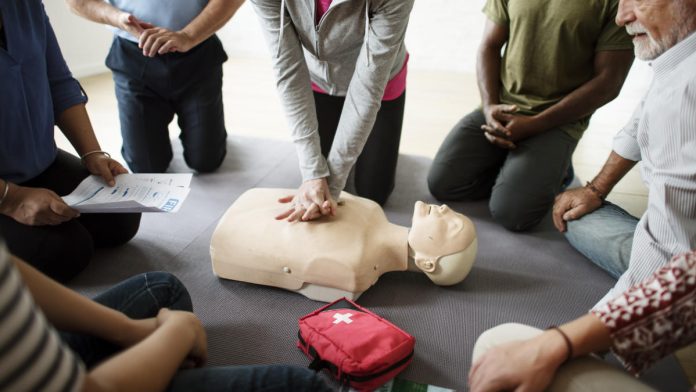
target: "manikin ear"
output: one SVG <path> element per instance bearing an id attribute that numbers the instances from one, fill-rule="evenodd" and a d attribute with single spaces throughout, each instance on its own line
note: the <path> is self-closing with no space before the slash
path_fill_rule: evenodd
<path id="1" fill-rule="evenodd" d="M 422 258 L 416 255 L 415 260 L 416 266 L 426 274 L 431 281 L 440 286 L 448 286 L 457 284 L 463 281 L 468 275 L 474 263 L 477 252 L 477 239 L 475 239 L 467 248 L 460 252 L 435 259 Z"/>
<path id="2" fill-rule="evenodd" d="M 437 267 L 438 261 L 437 259 L 430 259 L 416 258 L 415 262 L 418 268 L 424 272 L 429 273 L 431 273 L 435 271 Z"/>

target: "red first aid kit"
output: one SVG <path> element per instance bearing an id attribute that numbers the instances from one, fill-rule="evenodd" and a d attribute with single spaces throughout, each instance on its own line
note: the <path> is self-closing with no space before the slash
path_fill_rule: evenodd
<path id="1" fill-rule="evenodd" d="M 360 391 L 368 391 L 376 389 L 405 369 L 412 361 L 415 342 L 414 337 L 377 315 L 347 299 L 342 298 L 319 309 L 299 319 L 298 346 L 312 361 L 308 367 L 318 371 L 325 368 L 343 384 Z"/>

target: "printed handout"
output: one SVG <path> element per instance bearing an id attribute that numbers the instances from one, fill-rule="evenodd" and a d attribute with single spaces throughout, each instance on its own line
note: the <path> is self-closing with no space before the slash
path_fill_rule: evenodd
<path id="1" fill-rule="evenodd" d="M 190 190 L 191 173 L 175 174 L 162 174 L 141 173 L 137 174 L 122 174 L 115 177 L 116 183 L 114 187 L 109 187 L 101 177 L 93 175 L 83 180 L 73 192 L 62 198 L 67 204 L 83 213 L 120 213 L 143 212 L 175 212 L 179 209 L 186 198 Z"/>

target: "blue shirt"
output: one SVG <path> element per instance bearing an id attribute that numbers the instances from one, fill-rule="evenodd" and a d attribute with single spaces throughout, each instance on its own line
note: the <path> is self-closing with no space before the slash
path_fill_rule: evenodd
<path id="1" fill-rule="evenodd" d="M 5 33 L 7 48 L 0 48 L 0 178 L 14 182 L 24 182 L 43 172 L 55 159 L 57 150 L 54 140 L 55 119 L 67 108 L 87 101 L 79 84 L 72 76 L 62 56 L 56 38 L 40 0 L 0 0 L 0 14 L 3 20 L 2 27 Z"/>
<path id="2" fill-rule="evenodd" d="M 177 31 L 182 29 L 192 21 L 204 9 L 209 0 L 108 0 L 109 3 L 121 10 L 130 13 L 140 20 L 173 31 Z M 114 28 L 114 33 L 121 37 L 132 41 L 137 42 L 137 39 L 128 33 L 122 30 Z"/>

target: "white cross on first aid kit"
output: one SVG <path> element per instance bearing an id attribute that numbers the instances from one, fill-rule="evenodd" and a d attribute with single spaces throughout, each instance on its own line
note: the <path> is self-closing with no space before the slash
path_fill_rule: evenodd
<path id="1" fill-rule="evenodd" d="M 335 319 L 332 324 L 338 324 L 342 322 L 344 322 L 347 324 L 349 324 L 353 322 L 353 321 L 350 317 L 353 315 L 350 313 L 343 314 L 339 313 L 337 313 L 333 315 L 334 320 Z"/>

